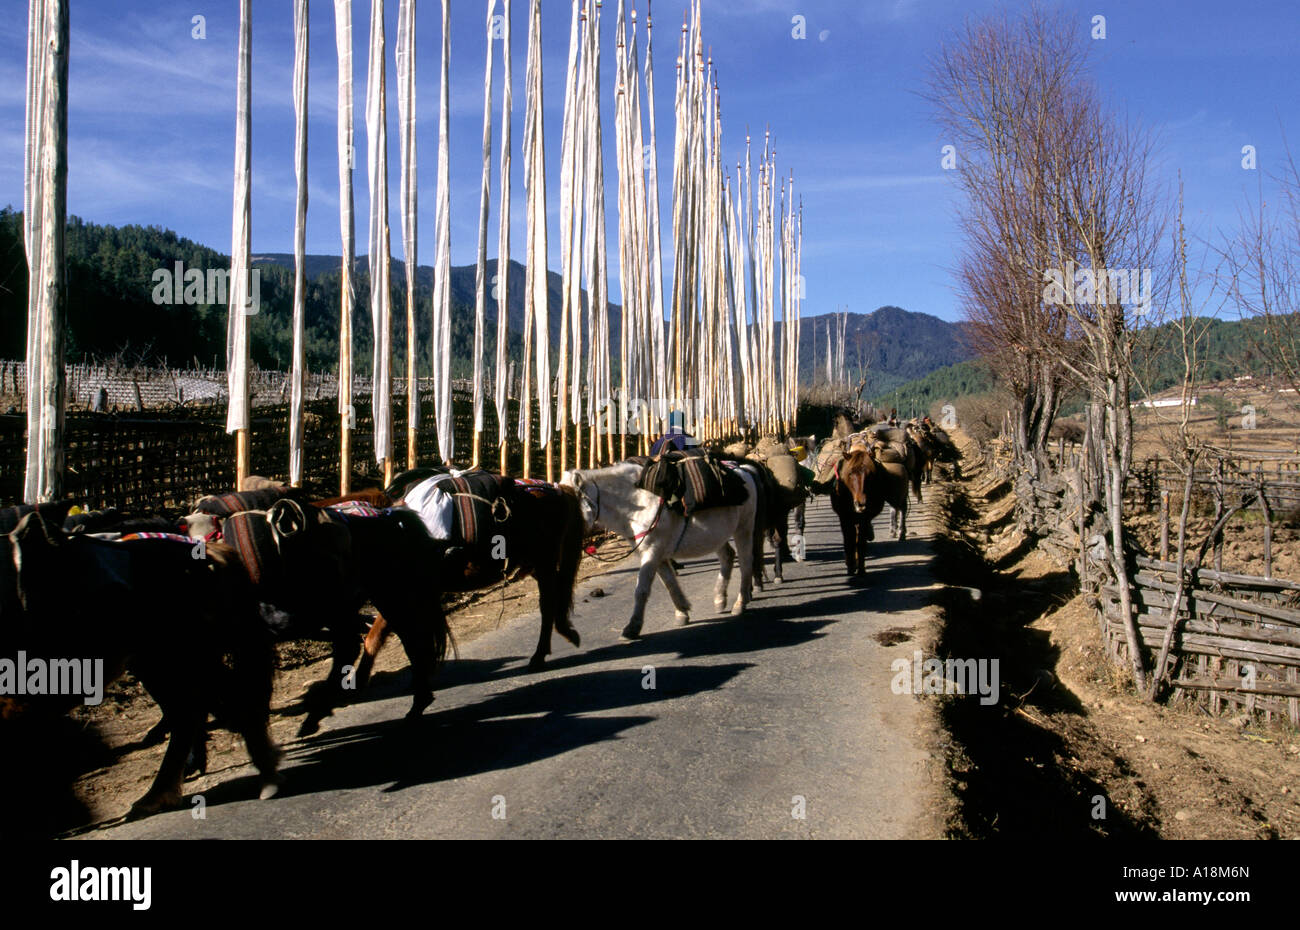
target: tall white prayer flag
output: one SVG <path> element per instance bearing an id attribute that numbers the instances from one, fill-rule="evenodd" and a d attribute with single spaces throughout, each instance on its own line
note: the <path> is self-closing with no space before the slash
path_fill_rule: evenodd
<path id="1" fill-rule="evenodd" d="M 435 220 L 437 240 L 433 303 L 433 336 L 434 392 L 440 458 L 445 463 L 451 463 L 454 455 L 454 433 L 450 373 L 451 351 L 450 286 L 450 224 L 449 209 L 450 195 L 448 139 L 449 133 L 449 82 L 450 30 L 448 0 L 442 0 L 442 72 L 440 106 L 437 207 Z"/>
<path id="2" fill-rule="evenodd" d="M 377 462 L 382 463 L 392 456 L 391 377 L 391 339 L 390 252 L 388 212 L 384 0 L 372 0 L 366 110 L 370 214 L 369 237 L 370 303 L 373 333 L 372 401 L 373 405 L 374 451 Z"/>
<path id="3" fill-rule="evenodd" d="M 295 156 L 296 200 L 294 245 L 295 271 L 293 314 L 293 339 L 289 428 L 290 462 L 289 473 L 291 485 L 299 486 L 303 479 L 304 408 L 306 379 L 305 338 L 306 288 L 305 253 L 306 219 L 308 199 L 307 182 L 308 29 L 308 0 L 295 0 L 294 15 L 295 49 L 293 87 L 295 119 Z"/>

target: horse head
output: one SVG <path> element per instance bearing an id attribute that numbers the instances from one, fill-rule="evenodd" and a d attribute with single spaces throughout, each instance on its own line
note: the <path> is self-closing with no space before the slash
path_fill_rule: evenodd
<path id="1" fill-rule="evenodd" d="M 865 448 L 858 447 L 849 453 L 836 467 L 836 474 L 839 481 L 847 491 L 856 512 L 863 513 L 868 506 L 867 493 L 868 484 L 875 472 L 876 462 Z"/>
<path id="2" fill-rule="evenodd" d="M 40 510 L 34 510 L 22 517 L 17 526 L 9 535 L 17 601 L 25 611 L 31 609 L 35 598 L 39 597 L 41 592 L 51 590 L 50 585 L 59 583 L 62 551 L 67 541 L 60 527 L 44 517 Z"/>
<path id="3" fill-rule="evenodd" d="M 572 488 L 576 492 L 579 502 L 586 532 L 590 533 L 600 515 L 600 489 L 598 484 L 587 479 L 580 470 L 569 470 L 562 473 L 559 483 L 562 487 Z"/>

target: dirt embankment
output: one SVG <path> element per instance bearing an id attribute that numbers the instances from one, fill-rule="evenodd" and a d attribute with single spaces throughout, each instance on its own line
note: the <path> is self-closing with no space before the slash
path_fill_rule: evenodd
<path id="1" fill-rule="evenodd" d="M 1000 659 L 1003 696 L 994 708 L 966 699 L 946 700 L 939 712 L 952 737 L 946 753 L 951 784 L 957 801 L 947 824 L 949 836 L 1152 837 L 1186 839 L 1300 838 L 1300 734 L 1284 720 L 1267 725 L 1245 716 L 1214 716 L 1190 703 L 1150 704 L 1137 697 L 1127 675 L 1108 661 L 1094 613 L 1075 592 L 1075 579 L 1043 556 L 1014 529 L 1014 502 L 1008 488 L 980 470 L 977 458 L 963 459 L 962 480 L 948 484 L 950 528 L 939 544 L 939 576 L 949 587 L 942 595 L 946 623 L 939 647 L 940 656 Z"/>

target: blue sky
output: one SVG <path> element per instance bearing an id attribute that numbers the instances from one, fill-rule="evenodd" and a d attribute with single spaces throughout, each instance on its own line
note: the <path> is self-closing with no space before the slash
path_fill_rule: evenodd
<path id="1" fill-rule="evenodd" d="M 724 149 L 731 164 L 742 156 L 747 125 L 759 144 L 766 125 L 774 131 L 780 171 L 793 171 L 805 205 L 805 315 L 892 305 L 958 319 L 951 274 L 961 244 L 953 226 L 953 178 L 940 168 L 941 135 L 920 97 L 927 59 L 966 16 L 1020 5 L 990 0 L 726 0 L 703 0 L 705 43 L 712 46 L 723 96 Z M 99 223 L 161 225 L 224 252 L 229 251 L 235 96 L 236 2 L 73 1 L 71 10 L 69 212 Z M 1300 11 L 1288 1 L 1089 0 L 1061 3 L 1087 35 L 1094 15 L 1106 16 L 1107 39 L 1089 40 L 1096 80 L 1112 106 L 1158 131 L 1160 177 L 1173 185 L 1182 171 L 1189 228 L 1207 239 L 1234 228 L 1244 201 L 1280 166 L 1284 133 L 1300 149 Z M 292 3 L 254 4 L 253 252 L 291 251 L 293 219 Z M 453 1 L 450 145 L 453 264 L 472 264 L 476 249 L 486 2 Z M 333 3 L 315 0 L 311 11 L 308 252 L 339 254 Z M 423 0 L 417 22 L 420 263 L 433 261 L 441 4 Z M 0 28 L 0 202 L 21 206 L 26 6 L 12 0 Z M 557 222 L 563 82 L 567 54 L 569 3 L 544 0 L 543 28 L 549 208 Z M 668 217 L 674 63 L 684 1 L 657 0 L 655 62 L 663 211 Z M 354 2 L 358 250 L 365 253 L 364 91 L 369 2 Z M 515 146 L 521 143 L 527 0 L 514 0 Z M 398 198 L 395 74 L 396 0 L 388 0 L 391 195 Z M 613 138 L 611 71 L 614 1 L 607 0 L 604 21 L 606 140 Z M 523 243 L 522 158 L 515 154 L 514 244 Z M 1242 170 L 1241 149 L 1256 146 L 1260 171 Z M 191 17 L 206 17 L 206 39 L 192 39 Z M 805 17 L 807 38 L 793 38 L 795 16 Z M 616 177 L 611 149 L 606 172 L 612 192 Z M 611 193 L 608 208 L 612 237 L 617 204 Z M 394 222 L 392 247 L 400 258 L 400 231 Z M 494 166 L 493 230 L 498 207 Z M 500 60 L 494 106 L 500 107 Z"/>

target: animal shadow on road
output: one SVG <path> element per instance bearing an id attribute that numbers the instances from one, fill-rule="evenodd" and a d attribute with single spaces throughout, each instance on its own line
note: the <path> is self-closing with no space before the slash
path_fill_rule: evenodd
<path id="1" fill-rule="evenodd" d="M 458 687 L 493 681 L 501 682 L 614 661 L 631 661 L 672 652 L 679 659 L 732 655 L 793 647 L 815 638 L 836 613 L 852 608 L 863 609 L 860 593 L 852 592 L 833 598 L 821 598 L 797 603 L 766 606 L 755 600 L 743 618 L 720 617 L 698 619 L 688 626 L 649 631 L 638 640 L 563 652 L 547 661 L 545 672 L 535 673 L 527 668 L 527 656 L 514 656 L 451 660 L 441 669 L 436 680 L 438 695 Z M 357 703 L 401 697 L 408 689 L 409 669 L 374 674 L 366 690 L 356 698 Z M 534 618 L 524 617 L 517 622 L 529 624 Z M 279 712 L 290 713 L 294 708 L 285 707 Z M 806 623 L 810 617 L 822 622 Z"/>
<path id="2" fill-rule="evenodd" d="M 286 761 L 287 780 L 279 798 L 341 790 L 381 786 L 390 791 L 521 766 L 596 743 L 619 738 L 622 733 L 657 719 L 652 715 L 588 716 L 594 714 L 715 690 L 752 665 L 744 663 L 675 668 L 656 690 L 644 690 L 640 665 L 635 662 L 625 669 L 546 677 L 501 691 L 481 701 L 428 713 L 414 722 L 398 719 L 330 730 L 292 748 Z M 249 798 L 252 777 L 235 779 L 204 793 L 208 808 Z"/>

